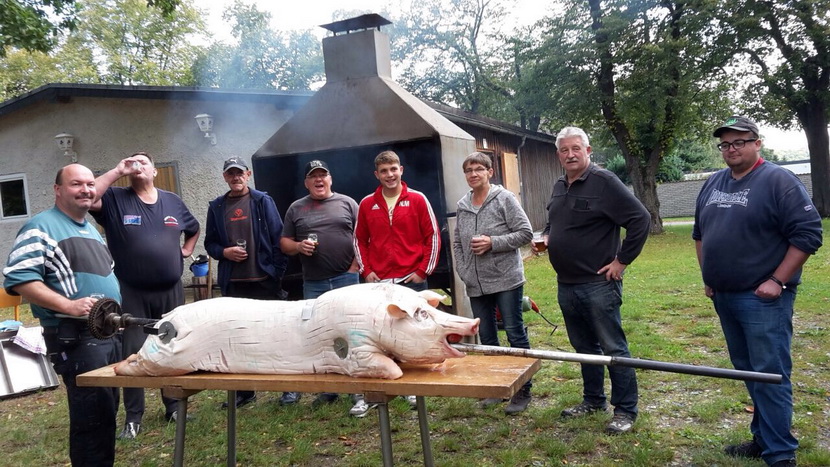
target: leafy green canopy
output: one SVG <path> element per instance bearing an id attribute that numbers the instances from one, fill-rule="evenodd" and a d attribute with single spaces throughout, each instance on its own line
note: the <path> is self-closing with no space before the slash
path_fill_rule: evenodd
<path id="1" fill-rule="evenodd" d="M 56 45 L 58 33 L 62 30 L 73 30 L 76 24 L 77 5 L 75 0 L 0 0 L 0 57 L 5 56 L 7 47 L 21 48 L 26 50 L 46 52 L 50 50 Z M 163 14 L 168 15 L 172 14 L 179 4 L 180 0 L 147 0 L 147 5 L 157 7 Z"/>

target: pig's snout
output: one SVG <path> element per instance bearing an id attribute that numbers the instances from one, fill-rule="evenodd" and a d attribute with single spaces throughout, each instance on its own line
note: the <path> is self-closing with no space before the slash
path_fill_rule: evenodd
<path id="1" fill-rule="evenodd" d="M 478 332 L 480 321 L 479 317 L 467 322 L 461 323 L 456 322 L 450 323 L 451 331 L 454 331 L 446 334 L 446 348 L 451 355 L 455 357 L 463 357 L 465 354 L 454 348 L 451 344 L 459 343 L 466 336 L 475 336 Z"/>

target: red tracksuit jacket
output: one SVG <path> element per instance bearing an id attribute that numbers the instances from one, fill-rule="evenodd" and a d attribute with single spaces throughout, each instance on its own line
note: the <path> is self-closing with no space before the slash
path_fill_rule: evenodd
<path id="1" fill-rule="evenodd" d="M 440 231 L 430 204 L 424 194 L 415 190 L 409 190 L 402 180 L 402 192 L 396 204 L 390 222 L 386 202 L 382 194 L 382 186 L 378 187 L 374 193 L 367 196 L 360 202 L 357 221 L 355 228 L 355 251 L 363 278 L 373 272 L 381 279 L 402 278 L 414 272 L 425 278 L 433 272 L 437 264 L 441 246 Z"/>

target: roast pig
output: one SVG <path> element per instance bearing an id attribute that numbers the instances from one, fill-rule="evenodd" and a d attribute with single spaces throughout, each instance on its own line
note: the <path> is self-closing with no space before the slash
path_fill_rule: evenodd
<path id="1" fill-rule="evenodd" d="M 403 375 L 396 361 L 418 363 L 441 363 L 447 358 L 464 357 L 463 353 L 450 346 L 447 339 L 455 342 L 464 336 L 473 336 L 478 332 L 479 320 L 451 315 L 434 308 L 443 297 L 431 291 L 415 292 L 402 286 L 384 283 L 352 285 L 328 292 L 314 300 L 292 301 L 270 301 L 234 298 L 217 298 L 180 306 L 165 315 L 158 324 L 167 320 L 176 328 L 177 336 L 165 344 L 156 335 L 150 335 L 139 352 L 116 365 L 115 372 L 121 375 L 143 376 L 180 375 L 199 370 L 226 373 L 293 374 L 336 373 L 359 377 L 395 379 Z"/>

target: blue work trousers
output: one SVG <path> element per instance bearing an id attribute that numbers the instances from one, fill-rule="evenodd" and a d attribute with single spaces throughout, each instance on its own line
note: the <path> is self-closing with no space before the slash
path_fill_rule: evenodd
<path id="1" fill-rule="evenodd" d="M 558 283 L 558 299 L 570 342 L 577 353 L 618 357 L 630 357 L 627 341 L 622 327 L 620 309 L 622 302 L 622 281 L 600 281 L 591 283 L 572 284 Z M 625 414 L 636 419 L 638 412 L 638 389 L 635 369 L 626 367 L 612 366 L 608 368 L 611 384 L 611 403 L 614 407 L 614 412 Z M 605 405 L 604 381 L 605 365 L 581 364 L 583 383 L 583 402 L 596 406 Z"/>
<path id="2" fill-rule="evenodd" d="M 778 299 L 764 299 L 755 295 L 754 291 L 732 292 L 716 291 L 712 301 L 719 316 L 733 366 L 739 370 L 781 374 L 783 379 L 781 384 L 750 382 L 745 383 L 754 405 L 754 410 L 750 430 L 762 448 L 762 459 L 770 465 L 780 460 L 794 458 L 798 442 L 791 432 L 793 405 L 791 377 L 792 365 L 791 352 L 793 308 L 796 292 L 794 287 L 784 290 Z"/>

